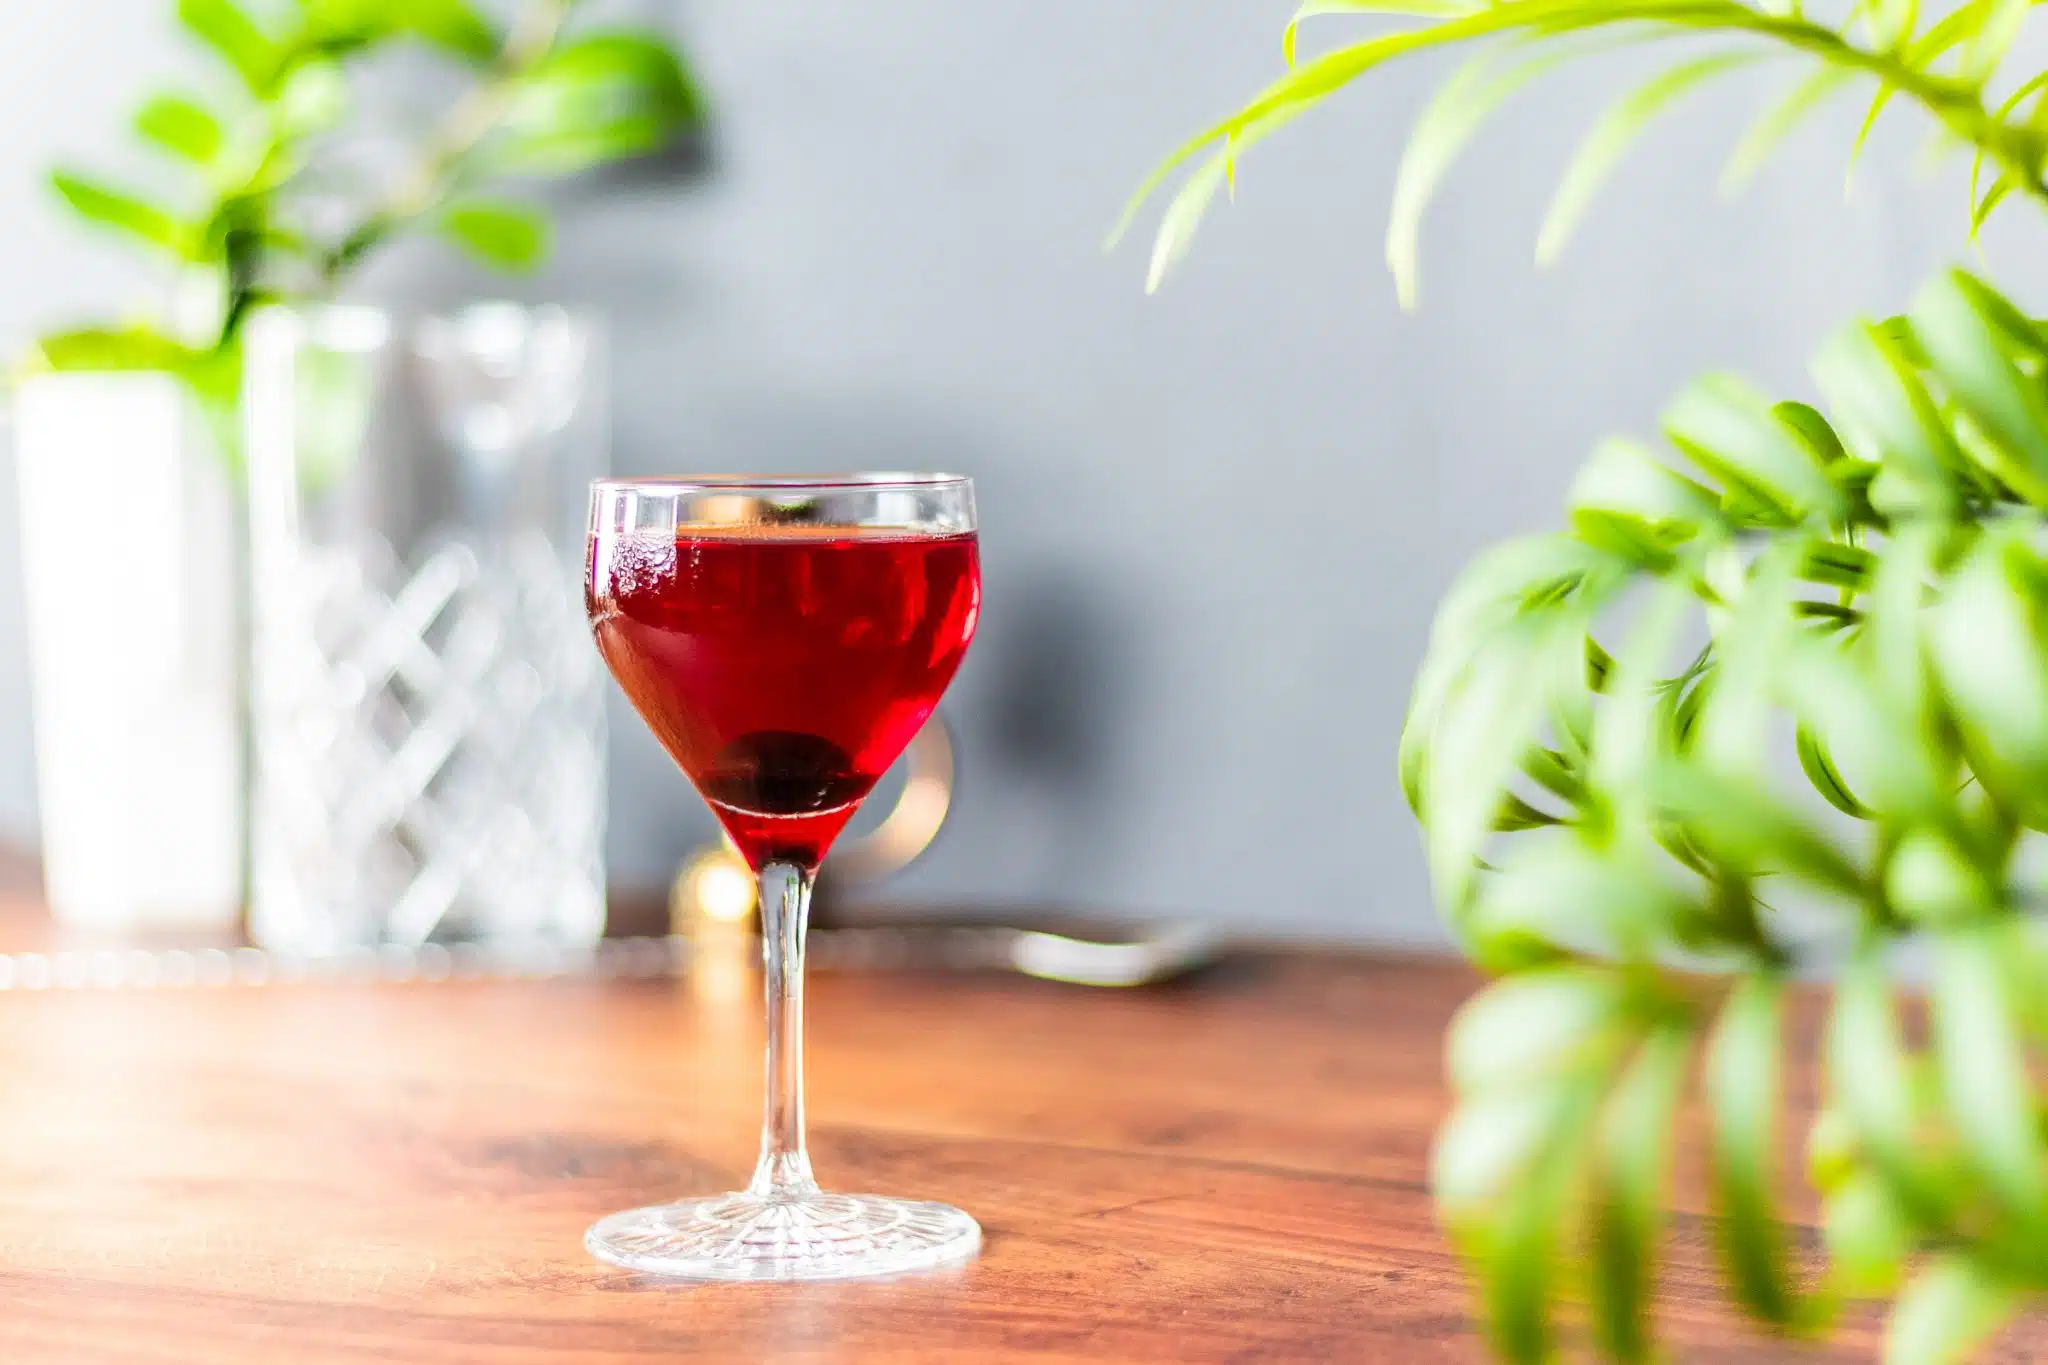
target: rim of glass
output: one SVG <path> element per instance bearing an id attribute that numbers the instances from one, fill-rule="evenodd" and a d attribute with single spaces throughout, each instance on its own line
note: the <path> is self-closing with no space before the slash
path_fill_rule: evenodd
<path id="1" fill-rule="evenodd" d="M 592 492 L 685 493 L 697 491 L 796 490 L 818 491 L 896 489 L 919 490 L 971 486 L 971 477 L 958 474 L 890 471 L 805 475 L 689 474 L 602 478 L 591 481 Z"/>

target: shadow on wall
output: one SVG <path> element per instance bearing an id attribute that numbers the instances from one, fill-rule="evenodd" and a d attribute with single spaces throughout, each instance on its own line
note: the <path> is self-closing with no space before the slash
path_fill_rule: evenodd
<path id="1" fill-rule="evenodd" d="M 1027 848 L 1026 884 L 1001 889 L 1034 905 L 1057 907 L 1086 885 L 1109 853 L 1115 830 L 1115 740 L 1130 670 L 1121 653 L 1117 615 L 1101 581 L 1065 564 L 1013 567 L 1014 587 L 993 589 L 982 663 L 986 676 L 979 732 L 966 737 L 971 761 L 1007 789 L 1008 804 L 1023 804 L 1021 827 L 1037 833 L 1036 847 Z"/>

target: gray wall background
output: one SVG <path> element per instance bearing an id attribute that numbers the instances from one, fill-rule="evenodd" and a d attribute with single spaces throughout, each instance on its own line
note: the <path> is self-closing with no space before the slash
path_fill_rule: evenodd
<path id="1" fill-rule="evenodd" d="M 1162 295 L 1142 295 L 1145 241 L 1105 259 L 1097 242 L 1154 156 L 1272 76 L 1289 1 L 1079 0 L 686 0 L 612 10 L 671 27 L 688 42 L 718 109 L 711 168 L 686 182 L 588 186 L 565 199 L 556 264 L 516 287 L 472 272 L 424 244 L 384 260 L 364 292 L 412 305 L 496 292 L 576 301 L 608 313 L 615 337 L 616 467 L 629 473 L 714 468 L 942 467 L 973 473 L 981 487 L 987 583 L 983 634 L 946 706 L 961 731 L 964 790 L 941 843 L 895 889 L 908 898 L 1221 916 L 1254 933 L 1440 942 L 1415 837 L 1392 776 L 1399 719 L 1435 601 L 1462 562 L 1492 538 L 1549 524 L 1577 461 L 1608 430 L 1643 429 L 1687 375 L 1715 366 L 1804 392 L 1802 358 L 1846 315 L 1897 310 L 1931 268 L 1963 251 L 1960 174 L 1917 169 L 1925 128 L 1909 110 L 1890 116 L 1846 201 L 1840 167 L 1858 110 L 1816 119 L 1738 202 L 1714 191 L 1737 126 L 1793 69 L 1764 68 L 1686 106 L 1631 156 L 1558 269 L 1534 271 L 1529 248 L 1558 169 L 1599 107 L 1639 66 L 1612 60 L 1523 94 L 1455 172 L 1427 223 L 1422 312 L 1400 315 L 1379 260 L 1389 188 L 1407 126 L 1445 65 L 1397 66 L 1259 149 Z M 59 155 L 119 167 L 126 113 L 146 85 L 197 66 L 174 39 L 169 0 L 0 5 L 0 341 L 11 351 L 40 326 L 121 306 L 149 284 L 124 253 L 78 232 L 41 191 L 42 168 Z M 612 856 L 618 882 L 655 885 L 709 828 L 694 799 L 630 715 L 616 713 Z M 33 780 L 15 559 L 0 554 L 0 831 L 33 831 Z M 1992 265 L 2026 296 L 2036 241 L 2020 210 L 1990 237 Z M 12 539 L 12 479 L 0 480 L 0 535 Z"/>

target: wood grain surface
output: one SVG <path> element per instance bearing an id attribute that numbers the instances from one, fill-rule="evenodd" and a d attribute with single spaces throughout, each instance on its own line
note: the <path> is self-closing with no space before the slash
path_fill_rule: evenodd
<path id="1" fill-rule="evenodd" d="M 1441 1028 L 1474 981 L 1461 967 L 1403 957 L 1258 956 L 1172 988 L 1104 993 L 998 976 L 818 974 L 813 980 L 810 1060 L 814 1158 L 827 1186 L 947 1199 L 977 1214 L 988 1234 L 980 1261 L 939 1277 L 809 1286 L 664 1285 L 587 1260 L 579 1237 L 602 1212 L 743 1181 L 756 1144 L 761 1029 L 754 976 L 739 958 L 714 956 L 682 982 L 469 983 L 0 994 L 0 1361 L 222 1365 L 381 1361 L 457 1365 L 551 1362 L 1481 1362 L 1466 1289 L 1432 1221 L 1424 1180 L 1428 1137 L 1445 1103 L 1438 1074 Z M 1688 1361 L 1871 1360 L 1875 1328 L 1859 1320 L 1829 1349 L 1794 1352 L 1746 1333 L 1716 1302 L 1697 1206 L 1679 1216 L 1663 1319 Z M 2020 1331 L 1991 1360 L 2048 1360 L 2048 1336 Z"/>

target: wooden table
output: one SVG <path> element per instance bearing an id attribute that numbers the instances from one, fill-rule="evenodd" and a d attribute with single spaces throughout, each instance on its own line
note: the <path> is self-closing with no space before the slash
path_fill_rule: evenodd
<path id="1" fill-rule="evenodd" d="M 981 1260 L 945 1276 L 811 1286 L 661 1285 L 592 1262 L 579 1246 L 585 1224 L 614 1208 L 741 1182 L 754 1152 L 761 1030 L 752 972 L 736 958 L 712 958 L 685 981 L 288 986 L 0 994 L 0 1362 L 492 1365 L 548 1361 L 1479 1362 L 1463 1279 L 1434 1227 L 1424 1183 L 1428 1136 L 1441 1111 L 1439 1032 L 1473 979 L 1457 966 L 1396 957 L 1251 958 L 1175 987 L 1115 994 L 998 976 L 817 974 L 812 984 L 811 1091 L 815 1161 L 827 1185 L 942 1198 L 975 1212 L 988 1232 Z M 1778 1356 L 1715 1306 L 1698 1217 L 1680 1217 L 1665 1323 L 1695 1361 L 1750 1362 Z M 1797 1359 L 1868 1360 L 1873 1331 L 1863 1322 L 1837 1348 Z M 2048 1359 L 2037 1337 L 2005 1346 L 1995 1360 Z"/>

